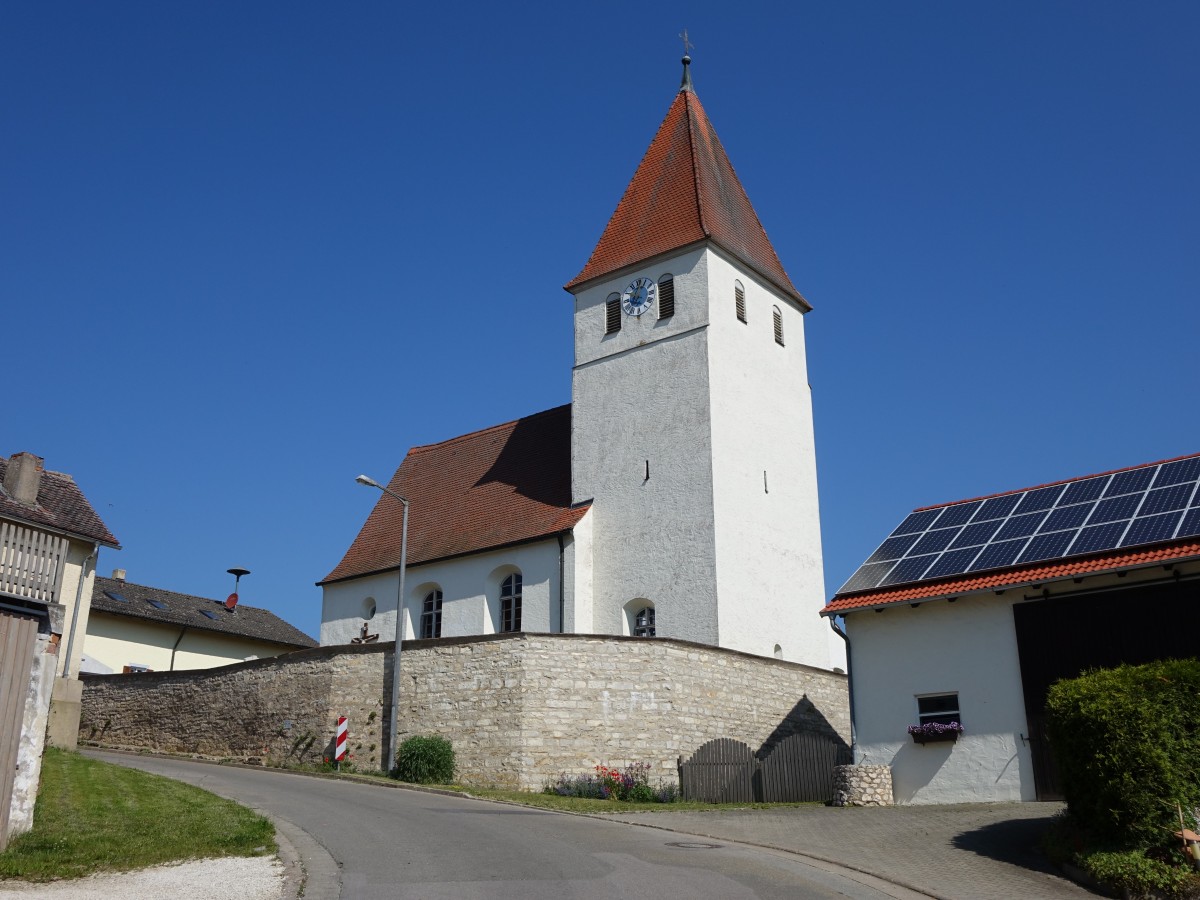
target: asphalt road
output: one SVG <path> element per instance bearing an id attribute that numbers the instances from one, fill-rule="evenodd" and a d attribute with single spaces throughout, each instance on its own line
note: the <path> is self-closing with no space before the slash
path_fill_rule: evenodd
<path id="1" fill-rule="evenodd" d="M 865 900 L 914 896 L 865 876 L 806 861 L 794 855 L 617 822 L 442 795 L 291 774 L 274 770 L 255 770 L 160 758 L 98 753 L 97 757 L 186 781 L 281 818 L 302 846 L 309 836 L 332 856 L 340 870 L 341 897 L 348 899 L 429 900 L 541 900 L 597 900 L 601 898 L 748 900 L 752 898 L 849 898 Z M 336 896 L 337 873 L 312 871 L 306 897 Z M 315 853 L 309 865 L 321 869 Z"/>

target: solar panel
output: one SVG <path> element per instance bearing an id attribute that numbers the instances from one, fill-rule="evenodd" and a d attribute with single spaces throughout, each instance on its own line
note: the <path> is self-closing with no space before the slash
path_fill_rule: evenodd
<path id="1" fill-rule="evenodd" d="M 128 600 L 120 594 L 114 591 L 104 590 L 103 593 L 109 598 L 117 602 L 128 603 Z"/>
<path id="2" fill-rule="evenodd" d="M 1200 459 L 1199 455 L 1175 461 L 1138 467 L 1107 475 L 1086 477 L 1059 484 L 911 512 L 838 592 L 849 593 L 1024 564 L 1200 536 Z"/>

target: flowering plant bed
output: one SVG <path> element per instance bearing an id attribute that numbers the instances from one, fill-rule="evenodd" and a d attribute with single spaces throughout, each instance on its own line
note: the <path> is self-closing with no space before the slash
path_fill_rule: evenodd
<path id="1" fill-rule="evenodd" d="M 956 742 L 957 738 L 964 730 L 961 724 L 957 722 L 944 723 L 929 722 L 916 725 L 910 725 L 907 730 L 916 744 L 924 744 L 934 742 Z"/>

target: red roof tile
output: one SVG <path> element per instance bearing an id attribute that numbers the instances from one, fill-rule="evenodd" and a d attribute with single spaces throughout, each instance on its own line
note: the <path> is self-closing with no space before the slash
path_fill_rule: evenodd
<path id="1" fill-rule="evenodd" d="M 1074 576 L 1113 572 L 1139 566 L 1200 557 L 1200 541 L 1190 540 L 1154 547 L 1142 547 L 1107 552 L 1095 556 L 1037 563 L 980 575 L 924 582 L 893 588 L 879 589 L 857 594 L 836 597 L 822 611 L 822 615 L 831 615 L 862 608 L 947 597 L 1026 584 L 1035 584 Z"/>
<path id="2" fill-rule="evenodd" d="M 46 470 L 42 471 L 35 506 L 27 506 L 8 496 L 2 484 L 10 461 L 0 456 L 0 517 L 22 521 L 37 526 L 43 526 L 93 541 L 119 550 L 120 544 L 100 518 L 70 474 Z"/>
<path id="3" fill-rule="evenodd" d="M 699 100 L 689 86 L 679 91 L 584 269 L 564 287 L 570 292 L 580 285 L 646 259 L 708 238 L 750 267 L 806 309 L 810 308 L 785 272 Z"/>
<path id="4" fill-rule="evenodd" d="M 546 537 L 571 529 L 585 515 L 588 507 L 571 507 L 570 448 L 571 406 L 566 405 L 436 444 L 412 448 L 387 487 L 410 501 L 408 566 Z M 398 566 L 402 524 L 402 504 L 384 493 L 340 563 L 319 585 L 394 568 Z"/>

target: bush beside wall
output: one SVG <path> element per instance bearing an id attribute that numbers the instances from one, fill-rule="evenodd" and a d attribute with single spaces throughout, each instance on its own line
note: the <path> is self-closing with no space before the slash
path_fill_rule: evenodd
<path id="1" fill-rule="evenodd" d="M 1078 678 L 1059 682 L 1050 689 L 1047 702 L 1049 735 L 1068 805 L 1073 815 L 1098 836 L 1131 846 L 1159 843 L 1167 831 L 1179 829 L 1176 801 L 1187 811 L 1200 807 L 1200 770 L 1195 753 L 1200 744 L 1200 659 L 1172 660 L 1091 672 Z"/>

